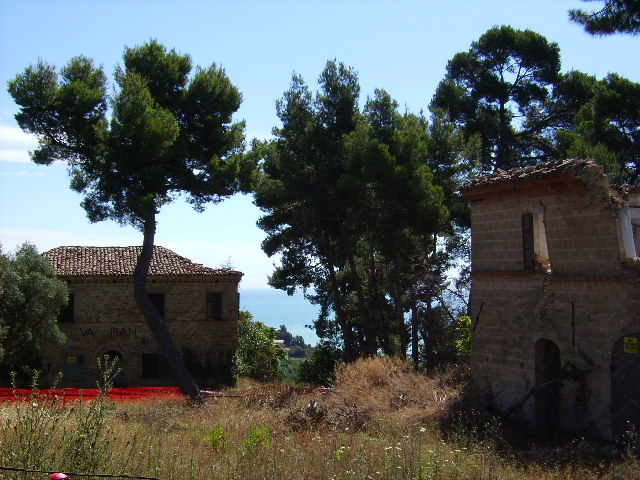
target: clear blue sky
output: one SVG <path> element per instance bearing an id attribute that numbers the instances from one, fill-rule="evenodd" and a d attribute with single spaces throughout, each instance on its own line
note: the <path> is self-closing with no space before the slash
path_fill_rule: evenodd
<path id="1" fill-rule="evenodd" d="M 36 143 L 19 130 L 13 118 L 17 108 L 5 90 L 7 81 L 39 58 L 61 67 L 71 57 L 82 54 L 92 58 L 110 74 L 121 59 L 124 46 L 134 46 L 155 38 L 168 47 L 191 55 L 194 65 L 220 64 L 243 94 L 244 102 L 236 118 L 247 120 L 246 137 L 267 137 L 277 121 L 274 103 L 288 87 L 292 72 L 300 73 L 312 87 L 327 60 L 335 58 L 358 70 L 363 100 L 377 88 L 385 88 L 401 105 L 414 112 L 426 110 L 435 88 L 444 75 L 447 61 L 457 52 L 468 50 L 471 43 L 492 26 L 507 24 L 519 29 L 529 28 L 560 44 L 563 71 L 577 69 L 601 77 L 612 71 L 640 82 L 640 37 L 620 36 L 593 38 L 568 21 L 567 11 L 571 8 L 597 8 L 601 2 L 586 3 L 576 0 L 467 0 L 377 1 L 373 0 L 221 1 L 138 1 L 0 0 L 0 221 L 0 242 L 7 251 L 28 239 L 42 251 L 60 245 L 140 245 L 141 233 L 109 221 L 91 225 L 79 205 L 81 197 L 69 190 L 65 165 L 45 167 L 30 164 L 27 153 Z M 265 288 L 273 263 L 259 248 L 264 235 L 254 224 L 261 214 L 248 197 L 237 196 L 197 214 L 181 201 L 165 207 L 160 214 L 156 243 L 203 264 L 216 268 L 230 258 L 235 268 L 245 272 L 242 288 Z"/>

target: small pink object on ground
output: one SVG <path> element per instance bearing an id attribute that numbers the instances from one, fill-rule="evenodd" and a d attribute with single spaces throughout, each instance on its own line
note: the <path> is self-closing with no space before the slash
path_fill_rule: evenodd
<path id="1" fill-rule="evenodd" d="M 52 480 L 63 480 L 68 478 L 68 476 L 66 474 L 62 473 L 52 473 L 54 474 L 50 474 L 49 479 Z"/>

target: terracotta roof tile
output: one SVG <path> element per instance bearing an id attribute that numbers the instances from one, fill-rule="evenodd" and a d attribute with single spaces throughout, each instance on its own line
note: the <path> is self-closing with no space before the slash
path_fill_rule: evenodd
<path id="1" fill-rule="evenodd" d="M 604 177 L 603 171 L 603 167 L 591 160 L 569 159 L 543 163 L 531 166 L 520 168 L 516 168 L 505 171 L 499 169 L 495 172 L 491 174 L 473 178 L 462 187 L 463 191 L 472 189 L 476 187 L 482 187 L 504 182 L 518 182 L 560 173 L 569 173 L 578 177 L 591 176 L 597 176 Z"/>
<path id="2" fill-rule="evenodd" d="M 54 248 L 43 253 L 51 262 L 58 276 L 132 276 L 142 246 L 116 247 L 64 246 Z M 216 269 L 203 266 L 177 254 L 171 250 L 160 246 L 154 246 L 154 252 L 148 275 L 155 276 L 175 275 L 202 276 L 214 276 L 225 275 L 242 276 L 242 273 L 231 269 Z"/>

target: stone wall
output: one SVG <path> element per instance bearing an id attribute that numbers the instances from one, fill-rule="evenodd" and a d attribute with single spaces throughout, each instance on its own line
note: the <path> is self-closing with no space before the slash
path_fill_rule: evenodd
<path id="1" fill-rule="evenodd" d="M 46 345 L 42 350 L 46 375 L 44 381 L 51 381 L 57 372 L 65 372 L 69 362 L 81 361 L 70 357 L 82 357 L 82 380 L 63 379 L 64 386 L 83 387 L 94 387 L 99 374 L 96 359 L 108 352 L 113 351 L 120 353 L 122 372 L 117 382 L 123 386 L 145 386 L 174 384 L 171 378 L 142 378 L 142 355 L 160 353 L 157 344 L 138 308 L 133 295 L 133 285 L 129 279 L 115 278 L 82 278 L 68 279 L 70 291 L 74 299 L 73 323 L 59 323 L 68 340 L 63 346 Z M 165 322 L 178 348 L 182 351 L 187 348 L 211 383 L 230 377 L 231 357 L 237 347 L 238 338 L 237 325 L 239 306 L 237 282 L 218 277 L 203 277 L 199 279 L 168 277 L 148 280 L 149 293 L 164 293 Z M 207 293 L 221 293 L 223 298 L 222 321 L 207 320 Z"/>
<path id="2" fill-rule="evenodd" d="M 471 310 L 474 332 L 472 367 L 475 389 L 484 401 L 505 412 L 529 396 L 536 385 L 536 344 L 541 339 L 551 340 L 559 348 L 563 378 L 558 407 L 561 427 L 570 430 L 584 430 L 606 438 L 611 438 L 611 351 L 616 340 L 625 335 L 640 331 L 640 284 L 638 270 L 627 269 L 621 257 L 620 228 L 617 211 L 620 207 L 599 188 L 571 179 L 538 180 L 519 189 L 505 190 L 495 188 L 467 193 L 472 205 L 472 280 Z M 525 271 L 523 264 L 522 214 L 543 214 L 551 271 Z M 536 422 L 536 395 L 532 394 L 513 415 L 529 423 Z"/>

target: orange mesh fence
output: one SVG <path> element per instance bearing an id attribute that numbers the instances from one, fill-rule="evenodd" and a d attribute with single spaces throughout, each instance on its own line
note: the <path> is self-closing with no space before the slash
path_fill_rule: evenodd
<path id="1" fill-rule="evenodd" d="M 54 398 L 55 397 L 63 401 L 73 401 L 81 399 L 90 400 L 96 398 L 99 393 L 99 389 L 88 389 L 66 388 L 33 390 L 29 389 L 22 389 L 0 388 L 0 400 L 9 401 L 19 400 L 24 401 L 30 400 L 35 393 L 40 397 Z M 182 399 L 183 397 L 178 387 L 174 386 L 167 387 L 143 387 L 113 388 L 109 393 L 108 398 L 115 401 L 138 400 L 156 398 L 171 398 Z"/>

